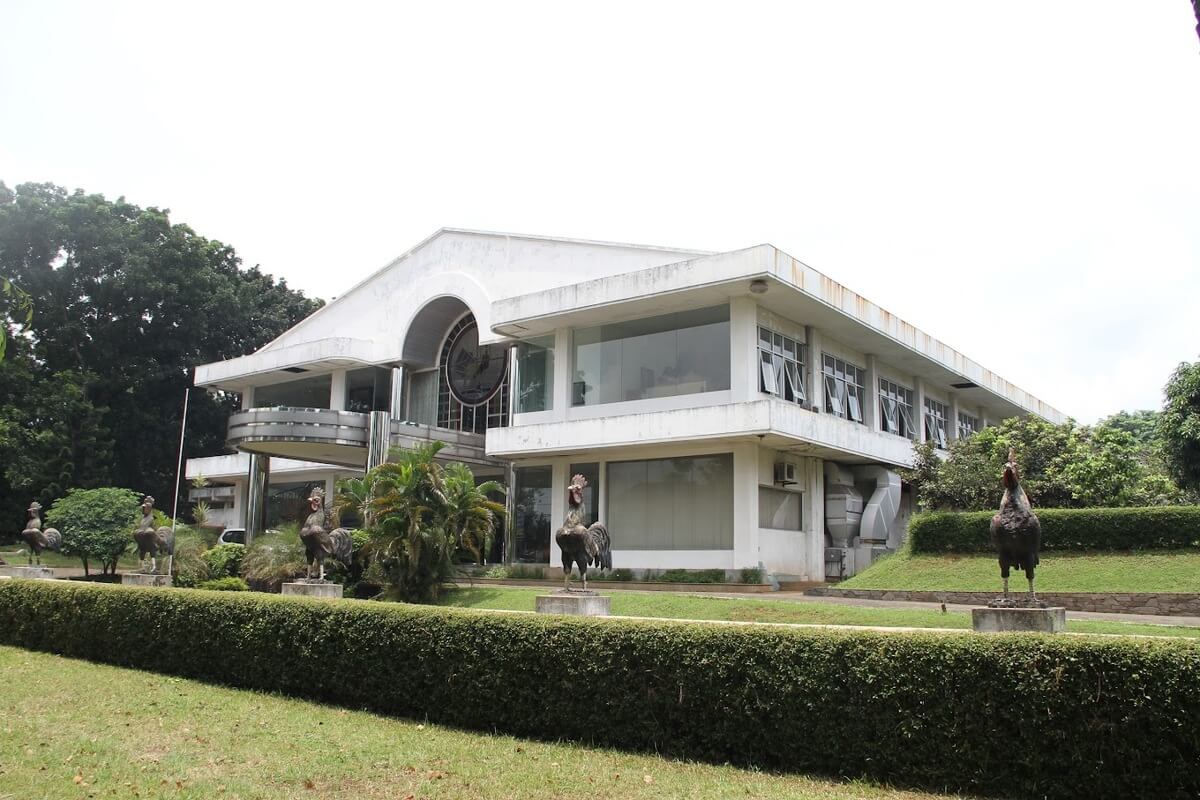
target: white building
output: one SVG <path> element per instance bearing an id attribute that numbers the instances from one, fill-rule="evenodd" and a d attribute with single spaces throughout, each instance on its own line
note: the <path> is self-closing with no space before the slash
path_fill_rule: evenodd
<path id="1" fill-rule="evenodd" d="M 1064 415 L 952 349 L 769 244 L 720 253 L 443 229 L 253 354 L 197 368 L 196 385 L 241 393 L 243 410 L 230 418 L 228 438 L 240 455 L 189 460 L 187 474 L 223 483 L 224 521 L 262 528 L 270 485 L 288 492 L 358 472 L 382 460 L 388 447 L 435 439 L 447 443 L 443 455 L 512 485 L 513 523 L 491 558 L 559 566 L 552 533 L 565 514 L 567 483 L 574 472 L 588 476 L 587 508 L 611 529 L 615 566 L 637 569 L 764 569 L 768 574 L 803 581 L 851 573 L 900 542 L 910 500 L 893 468 L 910 464 L 914 438 L 944 443 L 1012 415 L 1034 414 L 1058 423 Z"/>

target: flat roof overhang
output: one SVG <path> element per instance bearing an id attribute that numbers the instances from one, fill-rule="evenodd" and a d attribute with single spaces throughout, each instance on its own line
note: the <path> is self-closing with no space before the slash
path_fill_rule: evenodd
<path id="1" fill-rule="evenodd" d="M 317 375 L 337 369 L 380 365 L 386 358 L 379 343 L 346 337 L 332 337 L 276 349 L 264 349 L 248 355 L 197 366 L 194 379 L 194 386 L 241 392 L 250 386 L 271 384 L 302 379 L 312 374 Z"/>
<path id="2" fill-rule="evenodd" d="M 783 317 L 815 327 L 842 344 L 880 359 L 887 365 L 939 385 L 953 387 L 964 403 L 982 406 L 999 419 L 1031 413 L 1057 424 L 1065 421 L 1066 415 L 929 335 L 772 246 L 764 245 L 735 251 L 495 301 L 492 308 L 494 333 L 519 339 L 548 334 L 558 328 L 587 327 L 728 302 L 735 297 L 752 296 L 760 306 Z M 766 292 L 751 293 L 751 283 L 760 279 L 766 283 Z"/>

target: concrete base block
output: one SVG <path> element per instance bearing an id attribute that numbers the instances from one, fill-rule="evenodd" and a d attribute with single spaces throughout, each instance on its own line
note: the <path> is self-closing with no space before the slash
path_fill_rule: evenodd
<path id="1" fill-rule="evenodd" d="M 121 584 L 128 586 L 155 587 L 171 587 L 173 584 L 172 576 L 167 574 L 139 573 L 123 573 L 121 577 Z"/>
<path id="2" fill-rule="evenodd" d="M 548 595 L 538 595 L 535 599 L 535 611 L 540 614 L 553 614 L 583 616 L 610 616 L 611 597 L 600 595 L 590 590 L 586 592 L 580 591 L 561 591 Z"/>
<path id="3" fill-rule="evenodd" d="M 303 596 L 328 599 L 339 599 L 343 597 L 343 588 L 341 584 L 333 583 L 317 583 L 294 582 L 282 584 L 282 595 Z"/>
<path id="4" fill-rule="evenodd" d="M 5 576 L 18 579 L 45 580 L 51 580 L 55 579 L 53 569 L 45 566 L 19 566 L 5 565 L 0 567 L 0 576 Z"/>
<path id="5" fill-rule="evenodd" d="M 972 608 L 973 629 L 977 632 L 991 633 L 1000 632 L 1028 632 L 1057 633 L 1064 630 L 1066 621 L 1066 609 L 1061 607 L 1049 608 Z"/>

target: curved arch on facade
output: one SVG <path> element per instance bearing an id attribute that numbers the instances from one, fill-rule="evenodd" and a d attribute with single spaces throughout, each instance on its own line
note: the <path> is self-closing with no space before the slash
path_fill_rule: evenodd
<path id="1" fill-rule="evenodd" d="M 490 330 L 490 299 L 475 279 L 461 272 L 444 272 L 422 279 L 419 286 L 412 287 L 428 297 L 406 324 L 400 360 L 410 367 L 427 368 L 437 365 L 443 340 L 451 325 L 469 311 L 478 324 L 481 344 L 500 340 Z"/>

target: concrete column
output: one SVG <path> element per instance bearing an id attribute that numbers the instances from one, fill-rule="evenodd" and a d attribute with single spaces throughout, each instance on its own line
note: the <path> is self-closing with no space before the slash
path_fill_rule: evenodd
<path id="1" fill-rule="evenodd" d="M 815 581 L 825 581 L 825 533 L 824 510 L 825 506 L 824 491 L 824 463 L 822 459 L 805 458 L 802 466 L 806 472 L 803 515 L 804 519 L 805 553 L 808 570 L 805 579 Z"/>
<path id="2" fill-rule="evenodd" d="M 959 438 L 958 431 L 958 421 L 960 409 L 958 392 L 950 391 L 949 398 L 947 428 L 947 438 L 948 442 L 955 441 Z"/>
<path id="3" fill-rule="evenodd" d="M 266 509 L 266 497 L 269 483 L 270 457 L 265 455 L 251 453 L 247 482 L 245 538 L 245 544 L 249 547 L 254 537 L 265 531 Z"/>
<path id="4" fill-rule="evenodd" d="M 880 431 L 882 427 L 880 420 L 879 379 L 877 368 L 877 356 L 867 354 L 866 359 L 865 395 L 863 413 L 863 422 L 868 429 L 874 431 Z"/>
<path id="5" fill-rule="evenodd" d="M 567 506 L 566 490 L 568 483 L 569 459 L 559 458 L 552 463 L 552 487 L 549 553 L 549 567 L 561 567 L 561 551 L 555 542 L 554 535 L 565 519 Z"/>
<path id="6" fill-rule="evenodd" d="M 513 417 L 517 410 L 517 396 L 519 389 L 519 364 L 517 343 L 510 343 L 507 353 L 508 365 L 508 380 L 509 388 L 506 413 L 507 411 L 508 425 L 513 425 Z"/>
<path id="7" fill-rule="evenodd" d="M 824 383 L 822 377 L 822 358 L 821 335 L 818 329 L 812 326 L 806 326 L 806 383 L 807 407 L 825 412 L 824 391 Z"/>
<path id="8" fill-rule="evenodd" d="M 734 297 L 730 303 L 730 382 L 731 398 L 733 402 L 743 402 L 760 399 L 758 371 L 759 361 L 757 350 L 757 303 L 750 297 Z"/>
<path id="9" fill-rule="evenodd" d="M 390 413 L 383 411 L 372 411 L 369 416 L 368 437 L 368 448 L 366 466 L 367 471 L 387 461 L 388 453 L 390 446 L 391 418 Z"/>
<path id="10" fill-rule="evenodd" d="M 988 427 L 992 424 L 986 411 L 983 407 L 979 407 L 979 419 L 980 429 Z"/>
<path id="11" fill-rule="evenodd" d="M 513 551 L 514 537 L 516 468 L 514 463 L 510 462 L 505 466 L 505 478 L 507 490 L 505 500 L 506 517 L 504 525 L 504 538 L 502 544 L 501 563 L 507 564 L 511 563 L 511 555 Z"/>
<path id="12" fill-rule="evenodd" d="M 346 370 L 334 370 L 331 377 L 331 387 L 329 403 L 330 410 L 346 411 Z"/>
<path id="13" fill-rule="evenodd" d="M 733 449 L 733 478 L 734 482 L 733 503 L 733 568 L 757 567 L 760 561 L 758 527 L 758 454 L 759 446 L 755 443 L 736 444 Z"/>
<path id="14" fill-rule="evenodd" d="M 571 329 L 561 328 L 555 331 L 554 359 L 553 418 L 556 422 L 566 420 L 571 406 L 572 394 L 572 384 L 574 376 L 574 366 L 571 356 Z"/>
<path id="15" fill-rule="evenodd" d="M 325 503 L 327 508 L 332 508 L 336 494 L 336 476 L 331 472 L 325 479 L 324 492 L 325 490 Z M 335 527 L 340 527 L 340 519 L 338 523 Z"/>
<path id="16" fill-rule="evenodd" d="M 251 386 L 244 389 L 241 394 L 241 409 L 246 410 L 254 408 L 255 391 L 255 387 Z"/>
<path id="17" fill-rule="evenodd" d="M 390 414 L 392 419 L 398 421 L 407 421 L 406 371 L 403 365 L 391 368 L 390 399 Z"/>
<path id="18" fill-rule="evenodd" d="M 926 442 L 925 410 L 925 385 L 922 379 L 914 377 L 914 423 L 918 426 L 916 442 Z"/>

